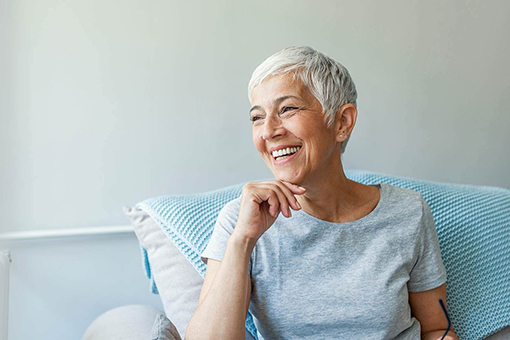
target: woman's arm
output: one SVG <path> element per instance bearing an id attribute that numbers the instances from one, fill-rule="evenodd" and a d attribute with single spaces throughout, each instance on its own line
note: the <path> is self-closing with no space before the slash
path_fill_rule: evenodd
<path id="1" fill-rule="evenodd" d="M 199 304 L 188 325 L 186 332 L 186 339 L 245 339 L 245 320 L 247 315 L 251 293 L 251 281 L 248 271 L 250 257 L 256 243 L 263 233 L 273 225 L 280 212 L 287 218 L 291 216 L 290 207 L 296 210 L 301 209 L 295 196 L 303 193 L 307 190 L 291 183 L 273 180 L 261 182 L 251 182 L 244 185 L 242 190 L 238 218 L 232 233 L 228 239 L 226 248 L 221 263 L 209 259 L 205 278 L 200 297 Z"/>
<path id="2" fill-rule="evenodd" d="M 442 299 L 446 306 L 446 283 L 436 288 L 421 292 L 409 292 L 409 300 L 411 308 L 411 314 L 421 323 L 421 340 L 437 340 L 441 339 L 447 328 L 448 322 L 438 301 Z M 453 325 L 451 325 L 450 330 L 443 340 L 459 340 L 453 329 Z"/>
<path id="3" fill-rule="evenodd" d="M 251 293 L 251 282 L 248 272 L 249 259 L 255 243 L 237 237 L 234 232 L 228 241 L 224 256 L 221 262 L 212 259 L 208 260 L 206 274 L 200 295 L 199 304 L 188 325 L 185 336 L 186 339 L 233 339 L 237 340 L 245 338 L 245 321 L 248 311 Z"/>

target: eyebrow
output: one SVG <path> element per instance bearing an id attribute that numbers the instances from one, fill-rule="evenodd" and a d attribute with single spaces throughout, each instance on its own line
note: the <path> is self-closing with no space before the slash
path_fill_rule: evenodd
<path id="1" fill-rule="evenodd" d="M 274 100 L 274 102 L 276 105 L 279 104 L 287 99 L 291 98 L 300 99 L 300 98 L 295 96 L 289 95 L 285 96 L 283 96 L 278 98 Z M 261 109 L 261 107 L 257 105 L 255 106 L 254 106 L 249 110 L 249 114 L 251 114 L 252 111 L 259 109 Z"/>

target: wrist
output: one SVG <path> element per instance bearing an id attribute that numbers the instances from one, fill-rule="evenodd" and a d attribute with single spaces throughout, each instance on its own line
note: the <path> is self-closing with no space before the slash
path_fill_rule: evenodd
<path id="1" fill-rule="evenodd" d="M 257 241 L 256 239 L 249 238 L 243 235 L 241 235 L 235 232 L 235 229 L 234 231 L 229 238 L 228 242 L 235 244 L 237 246 L 247 250 L 251 254 L 252 250 L 253 250 Z"/>

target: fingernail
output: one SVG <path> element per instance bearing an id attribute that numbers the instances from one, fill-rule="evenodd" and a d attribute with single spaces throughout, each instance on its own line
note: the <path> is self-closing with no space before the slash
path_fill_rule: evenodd
<path id="1" fill-rule="evenodd" d="M 307 189 L 300 186 L 297 187 L 302 190 L 306 190 Z"/>
<path id="2" fill-rule="evenodd" d="M 298 201 L 296 201 L 296 205 L 300 208 L 298 209 L 302 209 L 302 208 Z"/>

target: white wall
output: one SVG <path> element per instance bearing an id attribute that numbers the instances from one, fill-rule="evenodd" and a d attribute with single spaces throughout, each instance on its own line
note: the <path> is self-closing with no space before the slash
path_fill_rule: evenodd
<path id="1" fill-rule="evenodd" d="M 345 169 L 362 169 L 435 181 L 510 187 L 509 127 L 510 87 L 509 49 L 510 3 L 505 1 L 290 1 L 181 1 L 100 0 L 78 1 L 54 0 L 0 0 L 0 201 L 1 231 L 12 231 L 127 224 L 121 208 L 156 195 L 198 192 L 271 176 L 252 144 L 246 88 L 252 70 L 269 55 L 289 45 L 310 45 L 341 61 L 350 70 L 359 91 L 359 119 L 344 156 Z M 89 316 L 99 311 L 92 299 L 75 299 L 82 291 L 91 289 L 91 296 L 111 295 L 113 300 L 97 299 L 101 303 L 125 302 L 146 291 L 135 239 L 119 239 L 107 245 L 102 241 L 30 244 L 6 246 L 13 248 L 11 340 L 27 338 L 23 322 L 28 318 L 33 329 L 44 330 L 51 324 L 76 337 L 84 323 L 83 310 L 90 311 Z M 113 286 L 97 285 L 98 273 L 107 272 L 125 258 L 129 271 L 114 271 L 120 281 L 140 277 L 116 296 Z M 60 276 L 45 276 L 35 270 L 45 261 L 67 268 L 72 285 L 61 289 Z M 39 339 L 52 339 L 49 329 Z M 119 257 L 104 259 L 107 250 Z M 37 285 L 30 281 L 34 276 L 43 280 Z M 83 257 L 72 257 L 77 248 Z"/>

